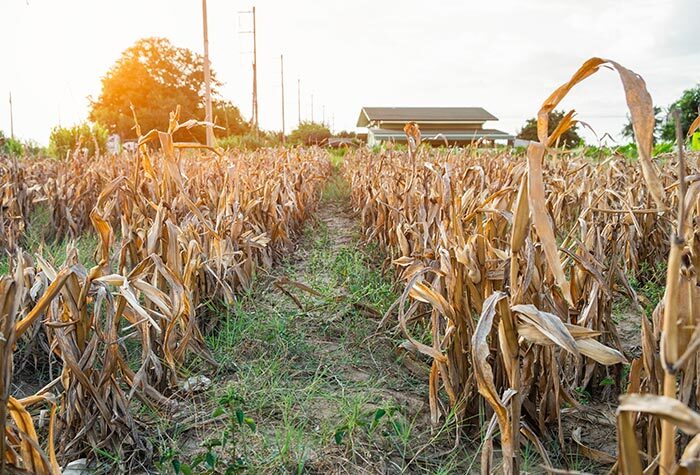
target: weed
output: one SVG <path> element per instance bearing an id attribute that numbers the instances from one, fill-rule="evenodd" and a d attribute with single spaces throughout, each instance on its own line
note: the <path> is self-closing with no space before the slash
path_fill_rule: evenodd
<path id="1" fill-rule="evenodd" d="M 234 390 L 229 389 L 218 401 L 218 406 L 212 414 L 214 418 L 225 415 L 226 423 L 225 428 L 219 437 L 210 438 L 203 443 L 205 451 L 194 457 L 190 463 L 183 463 L 174 449 L 168 448 L 160 457 L 158 468 L 162 470 L 171 470 L 176 474 L 190 475 L 196 473 L 205 475 L 217 473 L 232 474 L 249 468 L 247 457 L 247 436 L 246 431 L 255 432 L 257 428 L 255 421 L 243 412 L 243 401 Z"/>
<path id="2" fill-rule="evenodd" d="M 664 262 L 653 266 L 645 262 L 643 262 L 635 276 L 630 276 L 628 281 L 637 294 L 641 294 L 641 299 L 644 304 L 648 316 L 650 316 L 663 297 L 665 290 L 665 286 L 666 266 Z"/>

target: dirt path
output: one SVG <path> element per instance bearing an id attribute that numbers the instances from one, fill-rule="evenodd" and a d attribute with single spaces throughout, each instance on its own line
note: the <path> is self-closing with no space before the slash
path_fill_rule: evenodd
<path id="1" fill-rule="evenodd" d="M 465 430 L 455 447 L 456 428 L 454 418 L 446 418 L 438 428 L 430 427 L 427 391 L 430 361 L 402 350 L 403 334 L 376 328 L 400 291 L 380 270 L 384 257 L 371 245 L 362 244 L 359 222 L 350 207 L 349 186 L 337 175 L 325 189 L 313 222 L 309 223 L 295 245 L 269 275 L 259 276 L 254 287 L 232 307 L 211 309 L 222 320 L 207 340 L 221 366 L 209 389 L 191 394 L 192 405 L 174 423 L 165 420 L 153 442 L 165 455 L 160 470 L 172 472 L 173 462 L 194 465 L 191 473 L 227 473 L 226 469 L 247 467 L 249 473 L 394 474 L 449 474 L 479 473 L 480 439 L 468 440 Z M 615 452 L 607 434 L 614 430 L 613 407 L 606 401 L 587 401 L 585 413 L 566 413 L 565 424 L 569 431 L 578 430 L 584 443 L 609 453 Z M 631 328 L 640 316 L 618 315 L 626 351 L 635 352 L 638 344 L 628 336 L 638 334 L 638 328 Z M 529 473 L 543 473 L 541 461 L 531 446 L 522 451 L 521 471 Z M 575 452 L 567 454 L 572 469 L 597 473 L 599 467 Z M 431 331 L 418 325 L 412 331 L 415 337 L 429 341 Z M 472 428 L 483 427 L 483 421 L 473 421 Z"/>
<path id="2" fill-rule="evenodd" d="M 428 364 L 396 350 L 402 337 L 377 332 L 378 321 L 397 296 L 393 284 L 378 271 L 383 260 L 371 246 L 360 245 L 358 223 L 350 208 L 347 184 L 336 176 L 324 192 L 315 223 L 309 225 L 298 241 L 297 247 L 269 276 L 264 276 L 236 306 L 228 309 L 220 327 L 208 339 L 223 367 L 208 390 L 192 397 L 194 409 L 177 430 L 170 429 L 161 441 L 173 454 L 163 465 L 181 462 L 194 463 L 199 455 L 201 467 L 206 466 L 208 440 L 223 439 L 226 449 L 211 448 L 208 462 L 214 461 L 221 474 L 235 464 L 246 465 L 251 473 L 466 473 L 476 468 L 474 447 L 465 444 L 454 450 L 454 421 L 446 421 L 442 428 L 430 432 L 427 393 Z M 235 436 L 225 435 L 226 426 L 235 431 Z"/>

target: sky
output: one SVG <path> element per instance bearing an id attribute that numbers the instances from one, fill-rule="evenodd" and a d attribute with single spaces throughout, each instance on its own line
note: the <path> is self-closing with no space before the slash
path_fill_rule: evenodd
<path id="1" fill-rule="evenodd" d="M 281 99 L 280 54 L 284 55 L 286 125 L 288 133 L 299 121 L 312 119 L 311 98 L 313 94 L 313 120 L 324 120 L 335 130 L 354 130 L 361 106 L 482 106 L 501 120 L 486 125 L 515 134 L 528 118 L 534 117 L 544 99 L 589 57 L 596 56 L 612 59 L 643 76 L 656 105 L 666 106 L 700 81 L 700 30 L 693 24 L 698 12 L 693 0 L 526 0 L 457 1 L 331 0 L 208 0 L 210 60 L 218 79 L 224 83 L 220 94 L 238 105 L 246 119 L 251 114 L 252 57 L 251 16 L 243 12 L 256 5 L 260 127 L 281 131 Z M 89 97 L 99 97 L 102 77 L 125 49 L 142 37 L 167 37 L 177 46 L 203 52 L 201 0 L 89 0 L 0 0 L 0 129 L 10 134 L 9 96 L 12 92 L 15 137 L 46 144 L 53 125 L 72 125 L 88 118 Z M 621 84 L 615 71 L 603 70 L 575 88 L 560 106 L 577 111 L 579 119 L 590 124 L 599 137 L 607 133 L 618 139 L 627 111 Z M 595 143 L 595 134 L 584 130 L 587 141 Z M 298 79 L 301 85 L 301 111 L 298 107 Z"/>

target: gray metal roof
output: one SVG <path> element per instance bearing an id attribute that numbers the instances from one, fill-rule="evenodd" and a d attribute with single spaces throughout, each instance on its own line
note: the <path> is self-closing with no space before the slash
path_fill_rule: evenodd
<path id="1" fill-rule="evenodd" d="M 363 107 L 357 122 L 357 127 L 366 127 L 371 121 L 415 122 L 419 123 L 424 122 L 481 122 L 498 119 L 481 107 Z"/>
<path id="2" fill-rule="evenodd" d="M 462 130 L 449 130 L 445 130 L 425 132 L 422 133 L 422 141 L 428 141 L 435 140 L 437 141 L 445 139 L 449 141 L 452 140 L 465 141 L 476 140 L 480 138 L 506 140 L 514 139 L 514 136 L 502 131 L 494 129 Z M 398 141 L 406 139 L 405 134 L 400 131 L 376 128 L 372 128 L 368 130 L 376 137 L 380 139 L 393 139 Z"/>

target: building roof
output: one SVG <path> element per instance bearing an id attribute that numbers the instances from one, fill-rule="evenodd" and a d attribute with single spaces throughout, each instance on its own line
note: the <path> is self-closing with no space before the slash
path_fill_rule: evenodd
<path id="1" fill-rule="evenodd" d="M 494 129 L 480 129 L 476 130 L 447 130 L 423 132 L 421 137 L 423 141 L 474 141 L 481 138 L 493 140 L 513 140 L 514 136 L 502 131 Z M 406 137 L 404 133 L 400 131 L 375 128 L 368 129 L 377 139 L 384 140 L 405 141 Z"/>
<path id="2" fill-rule="evenodd" d="M 419 123 L 433 122 L 438 123 L 482 123 L 489 120 L 499 120 L 481 107 L 363 107 L 360 113 L 357 124 L 358 127 L 366 127 L 373 121 L 396 122 L 400 122 L 404 123 L 412 121 Z"/>

